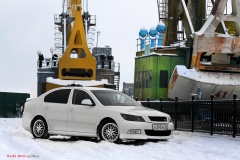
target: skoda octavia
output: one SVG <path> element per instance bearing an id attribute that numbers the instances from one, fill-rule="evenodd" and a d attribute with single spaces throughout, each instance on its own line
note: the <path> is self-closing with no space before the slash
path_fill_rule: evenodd
<path id="1" fill-rule="evenodd" d="M 153 139 L 167 139 L 172 137 L 174 127 L 170 117 L 168 114 L 155 110 L 144 107 L 136 101 L 124 93 L 114 90 L 102 88 L 84 87 L 62 87 L 60 88 L 56 88 L 47 92 L 36 98 L 26 102 L 24 108 L 22 120 L 23 128 L 32 133 L 34 138 L 42 138 L 46 139 L 50 137 L 50 135 L 66 135 L 71 136 L 92 137 L 111 142 L 117 142 L 120 140 Z"/>

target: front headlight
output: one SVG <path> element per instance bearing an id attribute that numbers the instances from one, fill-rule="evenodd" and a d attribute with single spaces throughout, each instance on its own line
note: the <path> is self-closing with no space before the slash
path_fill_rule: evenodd
<path id="1" fill-rule="evenodd" d="M 169 123 L 170 122 L 172 122 L 172 120 L 170 116 L 168 118 Z"/>
<path id="2" fill-rule="evenodd" d="M 124 119 L 128 121 L 134 121 L 141 122 L 145 122 L 145 121 L 142 116 L 131 115 L 127 114 L 121 114 L 121 115 L 123 118 Z"/>

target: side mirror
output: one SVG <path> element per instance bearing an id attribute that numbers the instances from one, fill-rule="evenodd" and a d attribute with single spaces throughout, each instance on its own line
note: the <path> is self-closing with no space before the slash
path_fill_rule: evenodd
<path id="1" fill-rule="evenodd" d="M 84 99 L 81 103 L 81 105 L 84 105 L 93 106 L 93 104 L 91 100 L 89 99 Z"/>

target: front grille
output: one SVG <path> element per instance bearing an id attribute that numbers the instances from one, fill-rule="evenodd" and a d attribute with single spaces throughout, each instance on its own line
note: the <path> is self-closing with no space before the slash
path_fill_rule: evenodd
<path id="1" fill-rule="evenodd" d="M 152 121 L 165 122 L 167 122 L 167 117 L 159 117 L 149 116 L 149 119 Z"/>
<path id="2" fill-rule="evenodd" d="M 163 131 L 159 131 L 149 130 L 145 130 L 145 134 L 149 136 L 167 136 L 171 135 L 171 130 Z"/>

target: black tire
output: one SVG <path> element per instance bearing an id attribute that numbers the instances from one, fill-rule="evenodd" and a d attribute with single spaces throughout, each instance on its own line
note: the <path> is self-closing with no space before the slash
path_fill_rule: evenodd
<path id="1" fill-rule="evenodd" d="M 101 140 L 107 141 L 113 143 L 118 143 L 120 141 L 119 136 L 120 134 L 119 129 L 117 125 L 114 121 L 110 120 L 107 120 L 100 124 L 99 131 L 99 136 Z"/>
<path id="2" fill-rule="evenodd" d="M 48 127 L 44 119 L 42 118 L 37 118 L 33 123 L 31 129 L 32 129 L 32 133 L 34 138 L 47 139 L 51 136 L 49 135 L 48 131 Z"/>

